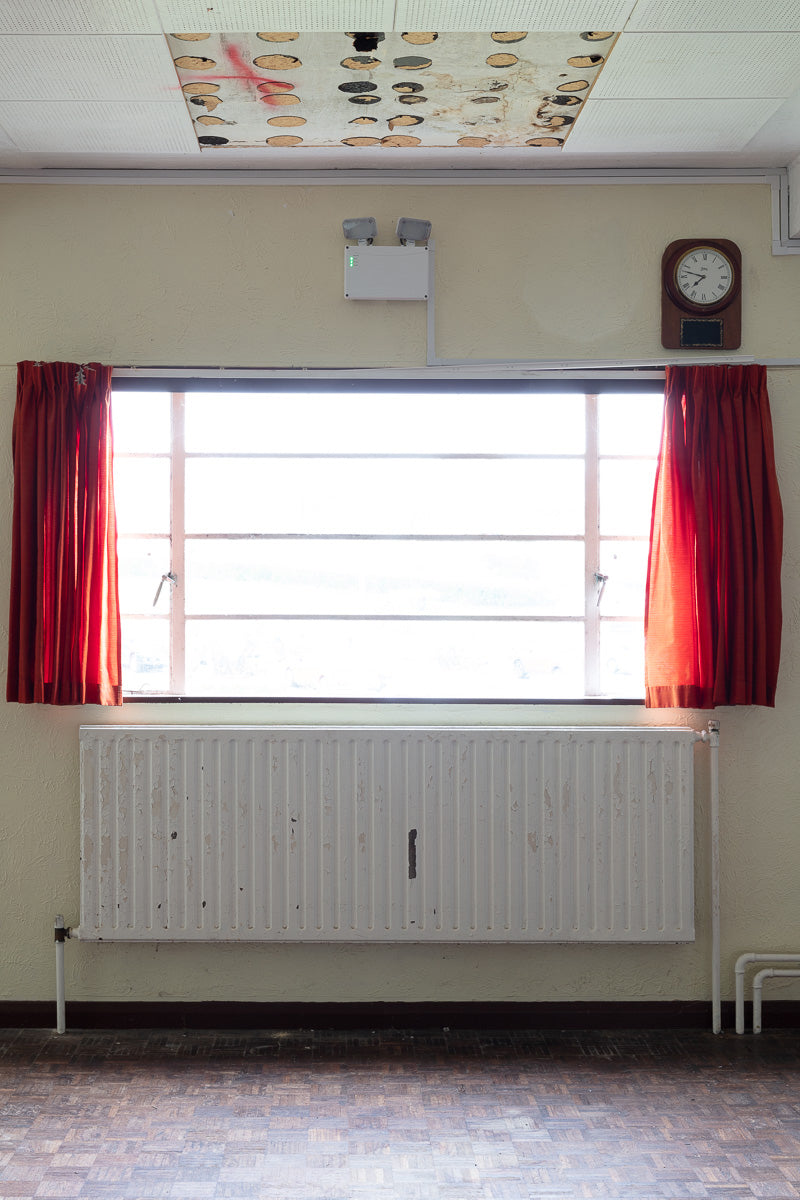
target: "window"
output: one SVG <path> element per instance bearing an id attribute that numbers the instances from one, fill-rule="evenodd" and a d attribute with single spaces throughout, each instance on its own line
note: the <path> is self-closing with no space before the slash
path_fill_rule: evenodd
<path id="1" fill-rule="evenodd" d="M 663 403 L 662 391 L 577 392 L 532 390 L 534 385 L 458 385 L 458 389 L 291 390 L 279 384 L 265 392 L 115 390 L 113 401 L 125 692 L 131 694 L 299 699 L 563 700 L 590 697 L 637 698 L 643 695 L 643 606 L 651 501 Z"/>

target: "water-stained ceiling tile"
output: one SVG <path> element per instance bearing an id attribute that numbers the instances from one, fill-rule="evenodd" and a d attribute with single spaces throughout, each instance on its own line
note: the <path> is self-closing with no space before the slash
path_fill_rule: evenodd
<path id="1" fill-rule="evenodd" d="M 548 33 L 521 30 L 454 33 L 431 30 L 373 33 L 367 40 L 369 51 L 355 49 L 363 42 L 352 32 L 328 33 L 285 32 L 217 33 L 206 30 L 170 35 L 167 41 L 201 148 L 246 148 L 284 144 L 320 147 L 380 145 L 430 147 L 485 146 L 559 148 L 567 138 L 617 38 L 609 30 Z M 356 135 L 351 127 L 357 119 L 352 106 L 370 109 L 369 121 L 375 135 Z M 302 130 L 301 141 L 276 143 L 275 128 Z"/>

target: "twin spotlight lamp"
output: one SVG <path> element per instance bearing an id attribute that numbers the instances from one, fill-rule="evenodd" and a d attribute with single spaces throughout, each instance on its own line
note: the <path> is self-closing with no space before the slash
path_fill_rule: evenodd
<path id="1" fill-rule="evenodd" d="M 431 257 L 428 244 L 431 232 L 431 221 L 414 218 L 402 217 L 397 222 L 396 235 L 400 245 L 378 246 L 374 244 L 377 233 L 377 223 L 374 217 L 345 219 L 341 225 L 346 239 L 344 293 L 346 299 L 417 300 L 428 299 Z"/>
<path id="2" fill-rule="evenodd" d="M 401 217 L 397 222 L 396 235 L 402 245 L 414 245 L 428 241 L 431 231 L 431 222 L 426 220 L 405 217 Z M 377 223 L 374 217 L 357 218 L 345 219 L 342 224 L 345 238 L 349 241 L 357 241 L 359 245 L 372 244 L 377 235 Z"/>

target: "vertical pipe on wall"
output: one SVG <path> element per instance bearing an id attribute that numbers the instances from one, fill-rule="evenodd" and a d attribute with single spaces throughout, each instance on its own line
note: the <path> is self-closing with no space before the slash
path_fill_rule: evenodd
<path id="1" fill-rule="evenodd" d="M 63 1034 L 66 1028 L 65 1013 L 65 985 L 64 962 L 64 941 L 69 932 L 65 929 L 63 915 L 58 914 L 55 919 L 54 927 L 55 931 L 56 970 L 57 1033 Z"/>
<path id="2" fill-rule="evenodd" d="M 719 831 L 719 722 L 711 719 L 708 723 L 708 732 L 707 736 L 710 752 L 710 792 L 709 809 L 711 864 L 711 925 L 712 947 L 712 1031 L 716 1034 L 721 1033 L 721 964 L 720 941 L 720 856 Z"/>

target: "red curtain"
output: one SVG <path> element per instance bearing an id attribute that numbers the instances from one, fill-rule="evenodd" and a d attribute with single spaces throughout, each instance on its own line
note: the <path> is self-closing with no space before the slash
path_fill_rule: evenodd
<path id="1" fill-rule="evenodd" d="M 14 498 L 7 700 L 61 704 L 121 704 L 120 635 L 110 402 L 111 368 L 96 364 L 22 362 L 18 367 L 17 399 L 13 427 Z"/>
<path id="2" fill-rule="evenodd" d="M 645 620 L 646 706 L 712 708 L 718 705 L 748 704 L 774 705 L 781 641 L 781 598 L 782 510 L 775 471 L 773 437 L 764 366 L 686 366 L 667 368 L 664 425 L 653 503 Z"/>

